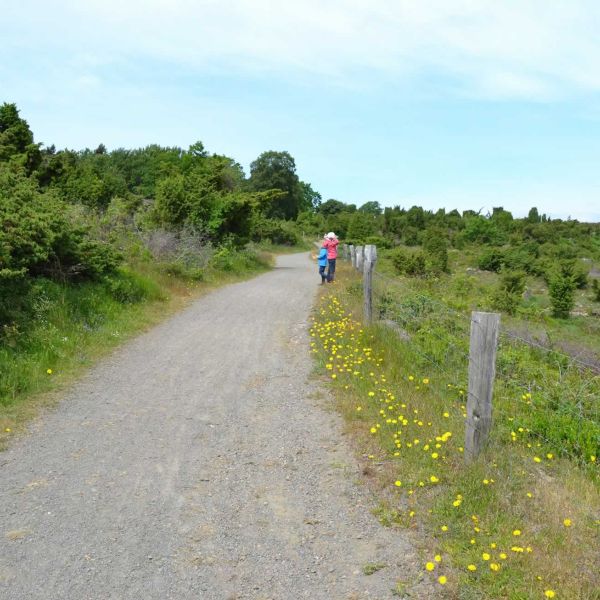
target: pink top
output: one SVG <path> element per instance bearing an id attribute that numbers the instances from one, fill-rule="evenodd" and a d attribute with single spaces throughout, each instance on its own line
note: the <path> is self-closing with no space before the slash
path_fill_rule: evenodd
<path id="1" fill-rule="evenodd" d="M 337 259 L 337 246 L 339 243 L 339 239 L 326 239 L 323 243 L 323 247 L 327 248 L 327 259 Z"/>

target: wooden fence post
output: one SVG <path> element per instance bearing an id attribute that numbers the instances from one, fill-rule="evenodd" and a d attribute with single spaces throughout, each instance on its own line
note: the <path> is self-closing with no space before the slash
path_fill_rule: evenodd
<path id="1" fill-rule="evenodd" d="M 495 313 L 473 312 L 471 319 L 469 363 L 469 373 L 465 443 L 465 460 L 469 462 L 476 458 L 485 445 L 488 439 L 492 421 L 492 398 L 495 374 L 495 366 L 500 315 Z"/>
<path id="2" fill-rule="evenodd" d="M 356 249 L 356 269 L 360 272 L 362 273 L 363 269 L 364 255 L 364 250 L 363 246 L 357 246 Z"/>
<path id="3" fill-rule="evenodd" d="M 351 245 L 349 246 L 350 250 L 350 258 L 352 266 L 353 267 L 355 268 L 356 266 L 356 250 L 354 245 Z"/>
<path id="4" fill-rule="evenodd" d="M 364 297 L 364 309 L 363 314 L 365 323 L 370 324 L 372 321 L 372 277 L 374 268 L 377 258 L 376 245 L 366 245 L 364 251 L 363 285 Z"/>

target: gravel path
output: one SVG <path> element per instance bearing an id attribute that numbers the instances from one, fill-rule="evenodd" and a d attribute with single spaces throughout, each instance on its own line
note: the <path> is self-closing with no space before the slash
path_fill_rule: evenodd
<path id="1" fill-rule="evenodd" d="M 307 320 L 318 278 L 312 263 L 302 254 L 281 257 L 275 270 L 247 282 L 228 286 L 196 301 L 191 307 L 121 348 L 75 385 L 58 408 L 32 424 L 30 431 L 0 456 L 0 598 L 24 600 L 193 599 L 324 599 L 390 598 L 398 580 L 415 582 L 415 553 L 399 533 L 381 527 L 370 513 L 373 502 L 360 482 L 358 466 L 344 442 L 338 417 L 320 407 L 309 379 L 312 365 L 308 351 Z M 413 599 L 433 596 L 423 583 L 411 586 Z M 368 577 L 362 568 L 370 562 L 387 566 Z"/>

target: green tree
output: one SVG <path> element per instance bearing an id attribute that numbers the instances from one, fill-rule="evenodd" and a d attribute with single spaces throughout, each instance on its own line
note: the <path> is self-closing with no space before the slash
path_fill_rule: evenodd
<path id="1" fill-rule="evenodd" d="M 272 218 L 295 219 L 303 206 L 303 196 L 296 171 L 296 166 L 293 157 L 287 152 L 268 151 L 261 154 L 250 166 L 250 177 L 248 181 L 250 191 L 264 191 L 278 189 L 285 193 L 276 199 L 268 211 L 268 217 Z"/>

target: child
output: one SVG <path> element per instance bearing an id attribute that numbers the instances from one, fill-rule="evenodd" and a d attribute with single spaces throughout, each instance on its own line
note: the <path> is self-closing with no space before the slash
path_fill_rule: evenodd
<path id="1" fill-rule="evenodd" d="M 326 234 L 325 239 L 323 245 L 327 250 L 328 267 L 327 282 L 330 283 L 334 281 L 335 272 L 337 255 L 337 248 L 339 241 L 336 236 L 334 232 L 329 232 L 331 233 Z"/>
<path id="2" fill-rule="evenodd" d="M 321 276 L 322 282 L 321 280 L 321 285 L 325 284 L 327 277 L 325 274 L 325 270 L 328 264 L 327 253 L 327 248 L 324 246 L 322 246 L 318 255 L 317 260 L 319 268 L 319 273 Z"/>

